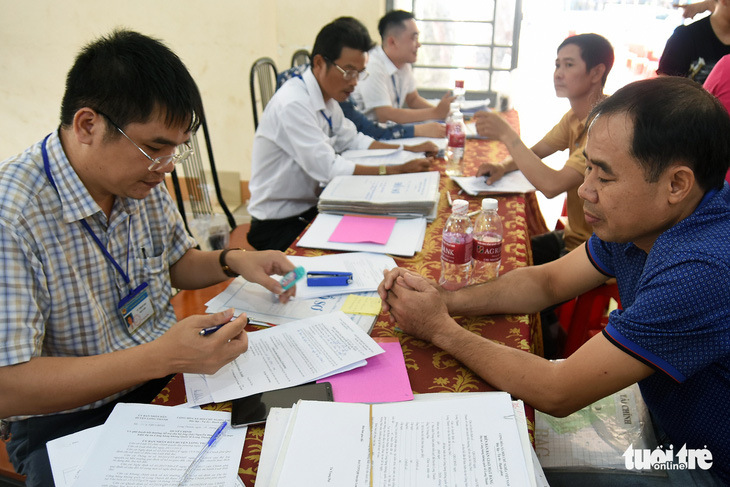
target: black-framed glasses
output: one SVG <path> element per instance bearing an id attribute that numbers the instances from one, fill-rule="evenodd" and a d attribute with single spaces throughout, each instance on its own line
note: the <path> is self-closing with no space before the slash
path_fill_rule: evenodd
<path id="1" fill-rule="evenodd" d="M 346 70 L 341 67 L 333 61 L 325 57 L 328 62 L 332 64 L 341 72 L 343 76 L 346 81 L 357 80 L 361 81 L 367 78 L 369 74 L 364 67 L 363 70 L 359 71 L 353 69 L 351 70 Z"/>
<path id="2" fill-rule="evenodd" d="M 97 113 L 103 116 L 128 140 L 152 163 L 148 167 L 148 171 L 153 172 L 158 172 L 167 168 L 171 162 L 174 165 L 181 163 L 188 159 L 193 154 L 193 149 L 188 142 L 176 147 L 176 151 L 171 154 L 153 158 L 127 135 L 109 116 L 97 110 Z"/>

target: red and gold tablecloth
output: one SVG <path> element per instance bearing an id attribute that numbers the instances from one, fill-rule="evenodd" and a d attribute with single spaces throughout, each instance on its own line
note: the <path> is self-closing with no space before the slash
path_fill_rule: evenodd
<path id="1" fill-rule="evenodd" d="M 493 390 L 489 385 L 447 353 L 428 343 L 395 330 L 387 315 L 381 314 L 375 323 L 372 336 L 395 336 L 400 340 L 412 389 L 416 393 L 451 392 L 468 392 Z M 531 264 L 530 236 L 547 230 L 533 194 L 523 195 L 496 195 L 499 202 L 499 213 L 503 220 L 504 232 L 501 274 Z M 502 344 L 532 353 L 542 354 L 542 342 L 538 315 L 501 315 L 478 317 L 457 317 L 458 322 L 473 332 Z M 470 210 L 479 209 L 481 198 L 458 194 L 459 187 L 443 174 L 444 162 L 439 160 L 433 167 L 442 173 L 440 186 L 441 192 L 437 218 L 428 225 L 422 251 L 412 258 L 394 257 L 399 266 L 406 267 L 437 281 L 440 273 L 441 232 L 450 212 L 446 191 L 450 192 L 453 198 L 461 198 L 470 201 Z M 246 486 L 254 486 L 264 429 L 261 425 L 248 428 L 239 474 Z M 503 159 L 507 154 L 503 144 L 482 140 L 468 140 L 465 152 L 465 175 L 473 175 L 482 161 Z M 204 303 L 225 289 L 227 282 L 199 291 L 182 291 L 172 299 L 179 318 L 205 311 Z M 178 404 L 185 401 L 183 378 L 178 374 L 154 401 L 159 404 Z M 329 251 L 296 247 L 296 241 L 286 252 L 290 255 L 313 256 L 325 254 Z M 516 112 L 508 112 L 506 116 L 514 126 L 518 125 Z M 209 406 L 214 409 L 230 409 L 230 402 Z M 530 432 L 534 430 L 533 416 L 529 410 L 528 419 Z M 231 245 L 236 246 L 233 237 Z"/>

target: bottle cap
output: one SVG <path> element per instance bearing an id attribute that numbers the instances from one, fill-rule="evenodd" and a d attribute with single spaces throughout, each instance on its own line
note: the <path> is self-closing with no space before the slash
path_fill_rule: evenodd
<path id="1" fill-rule="evenodd" d="M 498 208 L 498 200 L 497 200 L 493 198 L 484 198 L 482 201 L 482 207 L 481 205 L 482 210 L 497 210 Z"/>
<path id="2" fill-rule="evenodd" d="M 457 199 L 453 201 L 452 206 L 452 213 L 457 214 L 466 214 L 468 210 L 468 205 L 469 205 L 467 201 L 462 199 Z"/>
<path id="3" fill-rule="evenodd" d="M 455 88 L 464 88 L 464 81 L 462 80 L 456 80 L 455 83 Z"/>

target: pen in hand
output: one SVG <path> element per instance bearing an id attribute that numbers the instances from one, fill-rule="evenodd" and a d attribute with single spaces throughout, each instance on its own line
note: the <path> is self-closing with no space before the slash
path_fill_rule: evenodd
<path id="1" fill-rule="evenodd" d="M 214 333 L 227 323 L 224 323 L 210 327 L 204 328 L 199 331 L 199 336 L 206 336 Z M 247 320 L 246 327 L 250 324 L 264 326 L 271 326 L 264 322 L 252 320 L 248 317 Z M 231 321 L 232 321 L 236 318 L 234 317 Z"/>
<path id="2" fill-rule="evenodd" d="M 205 454 L 216 442 L 222 435 L 228 424 L 228 421 L 224 421 L 213 434 L 201 451 L 198 454 L 187 469 L 183 475 L 177 487 L 183 486 L 188 479 L 190 475 L 194 470 L 200 462 Z"/>

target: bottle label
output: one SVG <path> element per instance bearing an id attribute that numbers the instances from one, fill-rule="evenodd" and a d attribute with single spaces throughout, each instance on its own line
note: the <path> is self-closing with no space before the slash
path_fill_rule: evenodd
<path id="1" fill-rule="evenodd" d="M 462 148 L 465 146 L 465 142 L 466 134 L 463 132 L 449 131 L 448 136 L 448 146 L 451 147 Z"/>
<path id="2" fill-rule="evenodd" d="M 476 240 L 473 246 L 473 259 L 483 262 L 499 262 L 501 259 L 501 253 L 502 241 L 494 242 L 488 242 Z"/>
<path id="3" fill-rule="evenodd" d="M 452 264 L 462 265 L 471 261 L 472 255 L 472 240 L 468 240 L 467 242 L 457 243 L 442 241 L 442 250 L 441 255 L 442 261 Z"/>

